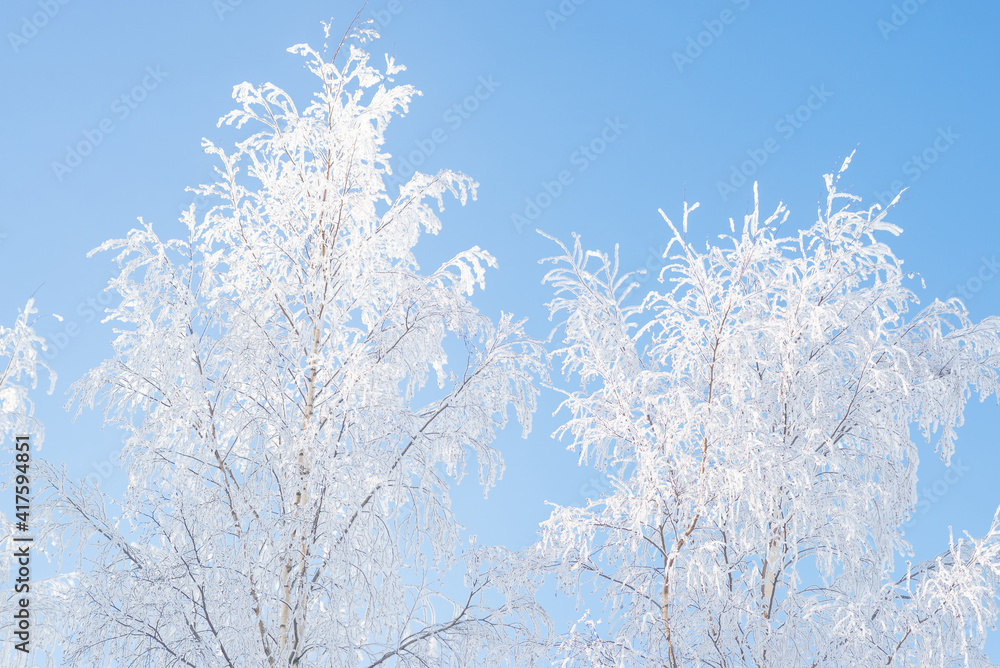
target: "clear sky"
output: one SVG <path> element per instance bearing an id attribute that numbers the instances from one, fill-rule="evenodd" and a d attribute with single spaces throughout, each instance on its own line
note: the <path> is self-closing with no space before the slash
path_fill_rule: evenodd
<path id="1" fill-rule="evenodd" d="M 464 208 L 450 202 L 439 237 L 420 242 L 426 266 L 478 243 L 500 260 L 477 303 L 494 318 L 501 309 L 526 317 L 535 336 L 549 334 L 539 260 L 558 250 L 534 231 L 535 226 L 565 240 L 578 231 L 587 247 L 609 250 L 619 243 L 623 267 L 655 267 L 667 235 L 657 207 L 676 217 L 685 198 L 702 206 L 692 217 L 691 234 L 712 239 L 745 213 L 757 178 L 764 210 L 783 200 L 791 207 L 790 226 L 808 226 L 825 191 L 821 177 L 858 150 L 842 185 L 871 204 L 909 187 L 893 219 L 905 232 L 891 246 L 926 282 L 925 301 L 961 290 L 974 319 L 1000 313 L 1000 218 L 990 202 L 999 174 L 1000 4 L 985 1 L 885 0 L 809 3 L 716 0 L 701 3 L 552 0 L 489 2 L 372 0 L 361 15 L 376 19 L 382 38 L 371 51 L 391 53 L 409 69 L 397 79 L 423 90 L 407 117 L 390 125 L 388 151 L 429 171 L 445 168 L 466 172 L 480 182 L 479 200 Z M 96 473 L 114 494 L 127 482 L 105 463 L 120 446 L 119 434 L 100 430 L 100 415 L 87 412 L 73 424 L 62 406 L 68 385 L 110 353 L 111 330 L 95 317 L 114 266 L 108 256 L 85 257 L 101 241 L 126 234 L 140 216 L 177 235 L 176 215 L 193 200 L 183 187 L 209 180 L 214 162 L 199 149 L 202 136 L 227 146 L 235 136 L 215 121 L 231 108 L 234 83 L 272 81 L 295 92 L 308 82 L 299 57 L 284 52 L 292 43 L 322 44 L 320 21 L 333 17 L 340 32 L 361 4 L 339 0 L 179 0 L 168 3 L 66 0 L 6 0 L 0 7 L 0 79 L 6 102 L 0 106 L 0 317 L 7 326 L 32 293 L 41 311 L 65 318 L 40 317 L 36 330 L 50 338 L 59 381 L 54 397 L 35 396 L 47 433 L 43 454 L 82 476 Z M 530 438 L 511 428 L 500 437 L 508 472 L 485 502 L 471 475 L 456 492 L 459 519 L 482 541 L 520 547 L 530 544 L 547 512 L 544 500 L 576 504 L 599 482 L 551 437 L 556 396 L 546 391 Z M 918 489 L 924 501 L 908 532 L 920 560 L 946 549 L 949 528 L 983 534 L 1000 502 L 1000 407 L 971 403 L 950 474 L 925 447 Z M 79 143 L 95 145 L 85 157 L 67 155 Z M 555 606 L 560 623 L 575 617 L 568 607 Z M 1000 662 L 1000 639 L 991 640 L 992 657 Z"/>

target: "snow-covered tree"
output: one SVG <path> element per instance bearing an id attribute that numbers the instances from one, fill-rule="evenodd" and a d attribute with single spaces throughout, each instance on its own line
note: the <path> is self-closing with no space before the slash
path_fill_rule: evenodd
<path id="1" fill-rule="evenodd" d="M 52 468 L 47 533 L 80 560 L 75 572 L 53 594 L 64 612 L 50 626 L 58 630 L 69 665 L 230 666 L 419 666 L 522 665 L 532 661 L 529 640 L 549 622 L 534 600 L 535 582 L 504 549 L 467 545 L 451 508 L 447 489 L 472 465 L 487 490 L 504 470 L 494 440 L 512 408 L 527 435 L 537 394 L 533 379 L 545 371 L 545 352 L 508 313 L 491 322 L 468 299 L 496 260 L 479 246 L 460 253 L 431 272 L 420 271 L 413 250 L 421 233 L 437 233 L 444 196 L 475 197 L 476 183 L 460 173 L 416 174 L 393 194 L 384 187 L 390 156 L 381 148 L 389 119 L 404 113 L 417 90 L 390 82 L 403 68 L 387 56 L 384 72 L 374 69 L 362 45 L 373 32 L 353 30 L 335 49 L 293 46 L 317 81 L 317 93 L 302 107 L 275 84 L 235 86 L 236 108 L 219 122 L 250 130 L 231 152 L 203 141 L 219 162 L 217 182 L 194 189 L 214 206 L 182 215 L 187 238 L 162 240 L 149 223 L 96 249 L 116 251 L 121 272 L 108 286 L 120 299 L 107 316 L 116 324 L 115 354 L 73 386 L 75 405 L 104 407 L 107 422 L 126 430 L 122 459 L 129 485 L 119 511 L 94 485 L 77 485 Z"/>
<path id="2" fill-rule="evenodd" d="M 836 185 L 850 158 L 837 175 L 826 175 L 827 198 L 811 228 L 789 234 L 780 227 L 789 215 L 783 205 L 762 221 L 755 187 L 753 212 L 718 245 L 699 250 L 686 239 L 689 209 L 685 203 L 681 231 L 664 215 L 672 235 L 660 279 L 673 287 L 632 301 L 630 275 L 618 275 L 618 257 L 567 246 L 545 278 L 556 291 L 549 310 L 564 329 L 563 346 L 556 352 L 567 378 L 579 380 L 579 390 L 564 392 L 569 415 L 558 434 L 569 433 L 582 461 L 609 475 L 611 491 L 578 507 L 556 507 L 542 528 L 544 553 L 558 564 L 560 583 L 572 593 L 597 589 L 606 609 L 585 614 L 560 641 L 563 666 L 990 666 L 980 646 L 996 618 L 1000 563 L 1000 523 L 981 538 L 953 537 L 937 559 L 915 564 L 901 527 L 916 504 L 918 453 L 911 426 L 948 462 L 970 393 L 996 394 L 1000 352 L 1000 317 L 973 323 L 957 298 L 917 309 L 907 274 L 882 237 L 900 232 L 878 205 L 866 211 Z"/>
<path id="3" fill-rule="evenodd" d="M 38 312 L 30 298 L 10 329 L 0 326 L 0 490 L 5 490 L 4 498 L 12 503 L 0 510 L 0 571 L 10 586 L 0 602 L 0 660 L 6 665 L 14 666 L 20 651 L 16 646 L 25 642 L 24 637 L 17 637 L 14 632 L 20 630 L 13 614 L 21 609 L 17 602 L 27 598 L 29 612 L 33 612 L 32 602 L 36 601 L 30 580 L 19 575 L 20 563 L 15 554 L 27 548 L 29 559 L 33 558 L 34 546 L 31 542 L 17 542 L 14 537 L 31 537 L 39 526 L 30 506 L 30 499 L 38 481 L 34 464 L 44 436 L 44 426 L 33 417 L 34 407 L 29 391 L 37 386 L 39 375 L 47 370 L 49 377 L 49 394 L 54 388 L 56 376 L 41 358 L 41 353 L 45 348 L 44 340 L 33 330 L 34 315 Z M 25 447 L 14 447 L 18 436 L 30 437 Z M 19 500 L 14 492 L 29 500 L 28 505 Z M 19 512 L 15 506 L 19 504 L 29 506 Z"/>
<path id="4" fill-rule="evenodd" d="M 0 440 L 9 446 L 9 439 L 15 435 L 29 435 L 40 441 L 44 436 L 44 426 L 33 417 L 34 405 L 29 396 L 29 391 L 37 386 L 40 372 L 47 372 L 49 376 L 48 393 L 53 392 L 56 375 L 40 356 L 45 349 L 45 342 L 34 330 L 34 317 L 38 313 L 33 299 L 29 299 L 15 320 L 14 326 L 9 328 L 0 326 Z"/>

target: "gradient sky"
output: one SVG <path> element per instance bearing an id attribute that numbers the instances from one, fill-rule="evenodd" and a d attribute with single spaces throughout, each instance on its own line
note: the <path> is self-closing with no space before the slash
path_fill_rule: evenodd
<path id="1" fill-rule="evenodd" d="M 657 267 L 667 231 L 657 209 L 678 217 L 684 200 L 701 202 L 688 236 L 712 239 L 745 213 L 757 178 L 764 210 L 784 201 L 792 211 L 789 226 L 808 227 L 825 192 L 821 177 L 858 151 L 841 185 L 871 204 L 909 187 L 893 218 L 905 231 L 891 246 L 927 282 L 922 301 L 962 293 L 974 319 L 1000 313 L 1000 228 L 989 199 L 999 177 L 1000 4 L 982 1 L 872 0 L 831 3 L 765 3 L 758 0 L 717 0 L 702 3 L 559 0 L 488 2 L 372 0 L 361 15 L 376 19 L 382 38 L 370 51 L 391 53 L 409 69 L 397 78 L 422 90 L 409 115 L 391 124 L 387 147 L 399 163 L 410 155 L 424 173 L 446 168 L 466 172 L 481 183 L 478 200 L 463 208 L 448 201 L 441 234 L 417 246 L 425 268 L 472 245 L 484 246 L 500 260 L 477 304 L 495 318 L 501 309 L 529 318 L 529 331 L 542 338 L 549 332 L 540 258 L 555 254 L 557 247 L 533 231 L 536 226 L 568 242 L 575 231 L 587 247 L 611 251 L 617 242 L 624 268 Z M 233 84 L 271 81 L 301 96 L 309 82 L 299 57 L 284 52 L 292 43 L 322 44 L 321 21 L 333 17 L 339 35 L 361 3 L 340 1 L 184 0 L 168 3 L 65 0 L 6 0 L 0 8 L 0 74 L 6 99 L 0 117 L 0 258 L 3 268 L 0 315 L 7 326 L 32 293 L 43 315 L 35 328 L 53 342 L 52 365 L 60 377 L 53 397 L 36 392 L 37 412 L 48 430 L 42 455 L 65 464 L 80 477 L 96 473 L 114 495 L 124 489 L 124 475 L 105 464 L 121 446 L 118 432 L 101 430 L 100 414 L 85 412 L 74 424 L 62 406 L 68 385 L 110 353 L 111 330 L 95 316 L 114 266 L 107 255 L 86 259 L 87 252 L 108 238 L 122 237 L 142 215 L 163 233 L 181 234 L 176 215 L 194 199 L 183 188 L 211 179 L 214 162 L 199 149 L 202 136 L 227 146 L 235 135 L 215 122 L 230 109 Z M 485 502 L 472 474 L 455 492 L 459 518 L 481 541 L 521 548 L 535 540 L 537 524 L 549 514 L 543 502 L 578 503 L 599 481 L 549 436 L 565 415 L 550 417 L 559 398 L 547 390 L 528 440 L 509 428 L 500 438 L 508 472 Z M 951 473 L 923 446 L 919 490 L 924 503 L 908 531 L 918 559 L 930 558 L 948 547 L 948 529 L 983 534 L 999 504 L 1000 410 L 992 400 L 969 404 Z M 100 132 L 101 141 L 71 169 L 62 169 L 69 148 Z M 545 591 L 560 624 L 576 617 L 571 605 Z M 1000 636 L 988 643 L 994 660 L 1000 661 Z"/>

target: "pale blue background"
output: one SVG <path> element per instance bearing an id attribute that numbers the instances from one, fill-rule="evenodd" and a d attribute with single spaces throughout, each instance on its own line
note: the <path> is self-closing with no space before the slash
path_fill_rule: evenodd
<path id="1" fill-rule="evenodd" d="M 906 231 L 892 246 L 928 282 L 923 298 L 946 297 L 959 283 L 975 290 L 966 303 L 976 319 L 1000 311 L 1000 281 L 969 282 L 1000 248 L 995 201 L 1000 133 L 997 127 L 1000 5 L 992 2 L 857 0 L 837 3 L 681 2 L 582 2 L 565 21 L 551 23 L 559 2 L 436 2 L 401 0 L 394 15 L 385 0 L 375 0 L 362 14 L 381 17 L 383 38 L 371 50 L 392 53 L 410 69 L 399 78 L 423 90 L 407 118 L 392 123 L 388 149 L 403 156 L 441 127 L 448 135 L 421 168 L 463 170 L 481 182 L 480 199 L 465 208 L 449 203 L 441 236 L 420 246 L 427 265 L 477 243 L 494 253 L 500 262 L 478 304 L 492 316 L 502 309 L 530 318 L 531 331 L 542 338 L 549 332 L 539 260 L 556 248 L 530 230 L 536 226 L 567 241 L 578 230 L 587 246 L 610 250 L 619 242 L 624 267 L 655 266 L 666 234 L 657 207 L 678 218 L 682 199 L 702 202 L 690 234 L 713 238 L 746 212 L 752 186 L 745 184 L 723 202 L 716 184 L 771 137 L 779 148 L 756 173 L 765 210 L 784 200 L 792 209 L 791 225 L 811 224 L 824 191 L 821 176 L 859 149 L 843 184 L 871 202 L 896 181 L 911 187 L 894 218 Z M 320 20 L 334 16 L 339 35 L 359 3 L 246 0 L 220 16 L 211 0 L 162 3 L 7 0 L 0 9 L 0 114 L 0 262 L 3 268 L 0 315 L 6 325 L 33 292 L 43 313 L 60 313 L 67 319 L 39 318 L 37 330 L 63 343 L 52 363 L 60 376 L 55 396 L 35 395 L 48 432 L 44 454 L 83 476 L 100 470 L 118 446 L 118 433 L 100 431 L 100 416 L 87 412 L 74 425 L 61 407 L 67 385 L 109 353 L 110 328 L 93 320 L 86 302 L 97 299 L 114 268 L 106 255 L 87 260 L 85 253 L 109 237 L 122 236 L 141 214 L 167 232 L 192 198 L 183 188 L 209 179 L 213 164 L 198 146 L 203 135 L 226 146 L 235 136 L 214 124 L 231 106 L 230 91 L 235 83 L 273 81 L 295 92 L 310 84 L 287 46 L 304 41 L 321 44 Z M 550 438 L 556 396 L 546 392 L 529 440 L 511 428 L 500 439 L 508 467 L 504 480 L 484 503 L 471 477 L 455 492 L 459 517 L 481 540 L 520 548 L 535 540 L 537 523 L 548 515 L 543 500 L 578 503 L 597 480 Z M 930 503 L 909 531 L 920 559 L 945 549 L 949 526 L 981 535 L 1000 501 L 997 485 L 999 410 L 992 401 L 968 409 L 955 460 L 964 466 L 955 485 L 927 449 L 920 485 Z M 51 166 L 104 118 L 113 118 L 114 130 L 79 167 L 59 181 Z M 574 182 L 520 235 L 510 218 L 565 168 Z M 628 127 L 583 173 L 571 160 L 578 147 L 598 136 L 609 117 Z M 141 82 L 148 66 L 168 74 L 124 120 L 111 103 Z M 458 128 L 443 114 L 475 91 L 482 76 L 500 84 Z M 729 23 L 680 72 L 673 56 L 724 12 Z M 775 123 L 808 101 L 812 86 L 832 94 L 792 136 Z M 958 136 L 927 170 L 915 169 L 910 157 L 932 148 L 940 129 Z M 46 2 L 59 10 L 26 42 L 11 39 Z M 577 613 L 546 591 L 561 627 Z M 113 471 L 102 484 L 120 492 L 125 476 Z M 886 25 L 895 10 L 899 30 L 885 31 Z M 1000 660 L 1000 641 L 992 640 L 992 655 Z"/>

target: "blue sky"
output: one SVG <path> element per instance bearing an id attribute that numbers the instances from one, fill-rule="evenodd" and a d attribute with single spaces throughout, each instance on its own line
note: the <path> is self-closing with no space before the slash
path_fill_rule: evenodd
<path id="1" fill-rule="evenodd" d="M 477 303 L 493 317 L 502 309 L 529 318 L 531 332 L 543 338 L 549 332 L 539 259 L 557 251 L 534 227 L 566 240 L 579 231 L 587 248 L 619 249 L 624 268 L 655 267 L 667 235 L 657 208 L 678 216 L 682 201 L 700 201 L 690 233 L 712 239 L 746 212 L 756 178 L 765 210 L 782 200 L 791 207 L 790 225 L 808 226 L 824 193 L 821 176 L 858 150 L 842 184 L 871 204 L 909 187 L 893 220 L 905 229 L 892 248 L 926 280 L 925 301 L 961 290 L 974 319 L 1000 312 L 1000 221 L 989 196 L 1000 172 L 998 3 L 932 0 L 766 3 L 755 0 L 716 0 L 704 3 L 563 1 L 443 2 L 372 0 L 361 15 L 376 19 L 382 38 L 371 51 L 391 53 L 409 69 L 399 78 L 423 91 L 407 117 L 390 125 L 388 151 L 429 171 L 445 168 L 466 172 L 481 183 L 478 202 L 447 206 L 440 236 L 420 242 L 427 265 L 477 243 L 500 260 Z M 125 486 L 124 475 L 104 465 L 119 446 L 119 434 L 101 430 L 99 414 L 85 413 L 74 424 L 62 407 L 67 385 L 110 353 L 111 330 L 95 317 L 113 266 L 108 256 L 84 257 L 103 240 L 124 235 L 140 215 L 168 231 L 193 197 L 183 189 L 211 178 L 213 162 L 199 149 L 202 136 L 226 146 L 235 136 L 214 124 L 230 107 L 233 84 L 271 81 L 300 93 L 308 82 L 299 58 L 284 51 L 293 43 L 322 41 L 320 21 L 333 17 L 341 31 L 361 3 L 336 1 L 188 0 L 166 3 L 9 0 L 0 7 L 0 70 L 5 96 L 0 127 L 0 262 L 3 268 L 0 314 L 7 325 L 32 293 L 41 311 L 65 317 L 40 317 L 36 329 L 54 342 L 52 365 L 60 376 L 54 397 L 35 396 L 48 432 L 43 454 L 82 476 L 96 472 L 112 492 Z M 456 492 L 460 519 L 485 542 L 527 546 L 547 511 L 543 502 L 579 503 L 597 481 L 550 437 L 557 397 L 546 392 L 529 439 L 510 428 L 501 439 L 508 472 L 486 502 L 470 477 Z M 970 404 L 950 475 L 927 448 L 921 466 L 921 509 L 908 532 L 919 558 L 932 557 L 947 546 L 948 527 L 983 534 L 998 505 L 1000 408 L 992 401 Z M 68 147 L 101 135 L 91 154 L 67 162 Z M 561 621 L 573 617 L 571 610 L 556 608 Z M 1000 641 L 990 647 L 1000 661 Z"/>

